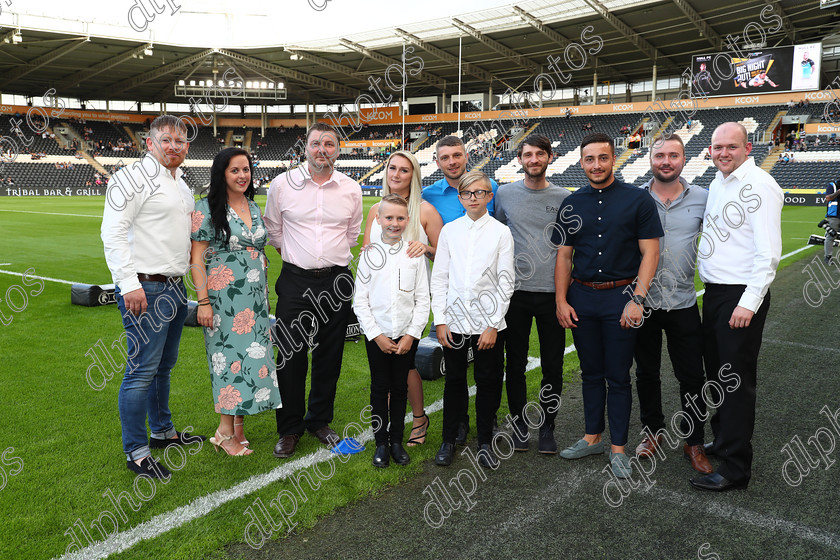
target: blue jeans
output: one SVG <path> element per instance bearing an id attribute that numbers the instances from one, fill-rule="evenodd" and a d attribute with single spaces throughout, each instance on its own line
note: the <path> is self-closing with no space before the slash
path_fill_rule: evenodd
<path id="1" fill-rule="evenodd" d="M 137 318 L 127 311 L 120 290 L 116 289 L 117 300 L 127 338 L 127 356 L 126 371 L 119 392 L 119 411 L 122 429 L 123 448 L 129 462 L 150 455 L 146 429 L 146 414 L 153 439 L 166 439 L 176 435 L 169 408 L 170 373 L 176 362 L 181 334 L 187 313 L 186 292 L 183 282 L 142 282 L 148 305 L 147 312 Z"/>

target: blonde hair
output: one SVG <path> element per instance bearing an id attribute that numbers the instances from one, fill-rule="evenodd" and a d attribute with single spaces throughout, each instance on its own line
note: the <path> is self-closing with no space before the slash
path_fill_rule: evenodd
<path id="1" fill-rule="evenodd" d="M 466 173 L 460 178 L 458 186 L 458 192 L 460 193 L 475 182 L 482 181 L 492 190 L 492 184 L 489 177 L 483 172 L 479 170 L 473 170 Z"/>
<path id="2" fill-rule="evenodd" d="M 420 241 L 420 230 L 422 226 L 420 218 L 420 207 L 422 203 L 422 190 L 420 172 L 420 166 L 415 156 L 409 152 L 402 150 L 392 152 L 392 153 L 386 161 L 384 167 L 384 172 L 382 182 L 382 191 L 383 197 L 392 193 L 387 179 L 388 173 L 388 167 L 392 159 L 396 156 L 401 156 L 407 159 L 411 164 L 413 169 L 407 201 L 408 205 L 409 222 L 405 232 L 405 238 L 409 241 Z"/>

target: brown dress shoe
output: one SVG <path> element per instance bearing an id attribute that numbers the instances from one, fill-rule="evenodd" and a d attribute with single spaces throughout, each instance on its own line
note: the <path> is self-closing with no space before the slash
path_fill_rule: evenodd
<path id="1" fill-rule="evenodd" d="M 692 445 L 684 444 L 683 451 L 684 451 L 684 455 L 690 462 L 693 469 L 701 473 L 708 474 L 715 472 L 705 453 L 703 444 Z"/>
<path id="2" fill-rule="evenodd" d="M 310 433 L 320 440 L 325 445 L 331 448 L 338 444 L 340 440 L 340 438 L 336 432 L 327 425 L 326 425 L 314 431 L 310 430 Z"/>
<path id="3" fill-rule="evenodd" d="M 273 455 L 278 458 L 288 458 L 294 455 L 296 447 L 301 435 L 295 434 L 286 435 L 280 436 L 278 443 L 274 446 Z"/>
<path id="4" fill-rule="evenodd" d="M 635 451 L 637 456 L 648 457 L 652 457 L 660 446 L 663 440 L 663 436 L 654 436 L 654 440 L 650 436 L 646 436 L 643 440 L 637 447 Z"/>

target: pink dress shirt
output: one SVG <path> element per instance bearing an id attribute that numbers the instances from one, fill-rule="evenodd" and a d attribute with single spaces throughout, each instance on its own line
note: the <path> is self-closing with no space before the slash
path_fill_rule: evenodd
<path id="1" fill-rule="evenodd" d="M 276 177 L 270 184 L 264 218 L 270 244 L 278 248 L 284 261 L 305 269 L 317 269 L 334 266 L 347 266 L 351 259 L 351 248 L 357 244 L 361 229 L 362 213 L 362 196 L 359 184 L 341 172 L 334 170 L 329 180 L 321 186 L 311 180 L 307 166 L 299 166 Z"/>

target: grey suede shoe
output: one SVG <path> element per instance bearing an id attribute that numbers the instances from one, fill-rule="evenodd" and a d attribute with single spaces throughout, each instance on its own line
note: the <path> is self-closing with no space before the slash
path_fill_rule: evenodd
<path id="1" fill-rule="evenodd" d="M 590 455 L 603 454 L 605 449 L 603 441 L 590 445 L 588 443 L 585 439 L 581 439 L 573 445 L 561 451 L 560 456 L 566 459 L 578 459 Z"/>

